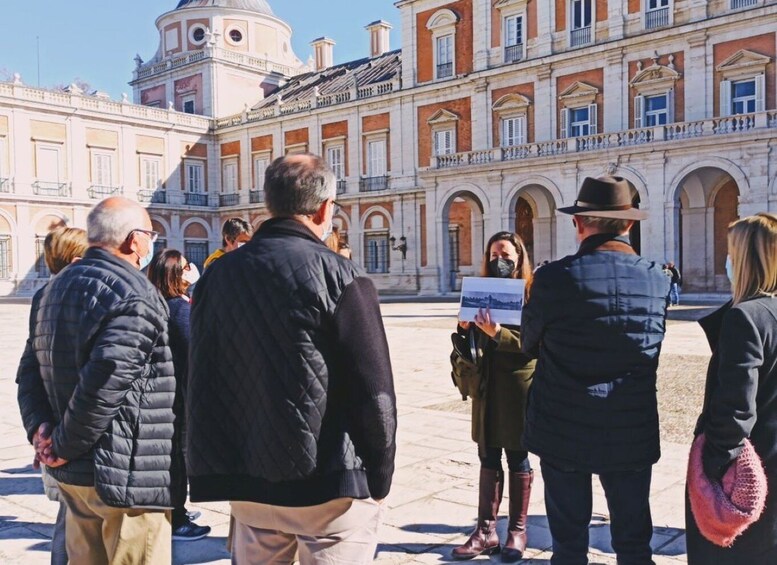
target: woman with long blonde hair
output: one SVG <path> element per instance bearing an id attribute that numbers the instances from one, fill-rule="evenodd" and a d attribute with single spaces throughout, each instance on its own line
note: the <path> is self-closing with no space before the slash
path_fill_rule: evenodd
<path id="1" fill-rule="evenodd" d="M 704 410 L 699 420 L 696 433 L 705 435 L 701 459 L 704 475 L 712 484 L 723 484 L 723 493 L 730 487 L 731 473 L 727 473 L 749 441 L 763 464 L 769 489 L 763 514 L 726 548 L 709 540 L 706 522 L 715 517 L 698 513 L 698 494 L 693 490 L 686 505 L 688 562 L 692 565 L 759 563 L 777 563 L 777 214 L 761 213 L 736 221 L 729 227 L 727 273 L 731 281 L 733 301 L 700 322 L 714 350 L 708 371 Z M 691 499 L 697 506 L 693 511 Z"/>
<path id="2" fill-rule="evenodd" d="M 479 555 L 501 553 L 503 562 L 513 562 L 521 559 L 526 547 L 526 520 L 533 476 L 527 453 L 522 444 L 526 399 L 536 363 L 521 352 L 520 328 L 513 326 L 502 326 L 491 319 L 489 310 L 479 312 L 474 324 L 463 322 L 459 324 L 459 334 L 474 332 L 478 351 L 482 351 L 478 371 L 482 392 L 472 399 L 472 438 L 477 444 L 481 465 L 479 483 L 478 522 L 475 530 L 465 544 L 453 549 L 453 559 L 470 559 Z M 516 233 L 500 232 L 490 238 L 486 246 L 480 274 L 485 277 L 524 279 L 529 289 L 533 277 L 530 258 L 521 239 Z M 497 515 L 505 483 L 501 459 L 504 451 L 507 459 L 509 474 L 509 517 L 507 539 L 502 548 L 496 532 Z"/>

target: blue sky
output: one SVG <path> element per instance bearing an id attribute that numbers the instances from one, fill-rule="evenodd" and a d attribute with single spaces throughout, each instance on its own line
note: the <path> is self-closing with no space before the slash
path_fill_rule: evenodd
<path id="1" fill-rule="evenodd" d="M 41 86 L 46 87 L 69 83 L 78 78 L 118 100 L 123 92 L 131 94 L 131 88 L 127 85 L 134 67 L 133 58 L 137 52 L 146 61 L 157 51 L 158 37 L 154 22 L 159 15 L 175 7 L 177 0 L 2 0 L 0 19 L 3 23 L 3 32 L 0 36 L 0 80 L 15 72 L 20 72 L 24 83 L 37 86 L 36 36 L 40 38 Z M 337 43 L 335 50 L 335 63 L 361 58 L 369 54 L 369 37 L 363 26 L 378 19 L 388 20 L 394 27 L 391 38 L 392 49 L 400 47 L 399 10 L 393 6 L 395 0 L 269 0 L 276 15 L 289 23 L 294 31 L 293 46 L 297 55 L 305 62 L 311 52 L 309 41 L 323 35 L 333 38 Z"/>

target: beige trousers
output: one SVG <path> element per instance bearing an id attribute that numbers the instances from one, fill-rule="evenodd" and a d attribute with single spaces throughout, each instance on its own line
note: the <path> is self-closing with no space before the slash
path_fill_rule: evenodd
<path id="1" fill-rule="evenodd" d="M 114 508 L 107 505 L 100 499 L 94 487 L 83 487 L 59 483 L 61 496 L 67 507 L 66 526 L 66 541 L 69 563 L 76 565 L 168 565 L 172 562 L 171 518 L 170 511 Z"/>
<path id="2" fill-rule="evenodd" d="M 290 565 L 298 557 L 300 565 L 359 565 L 372 562 L 376 551 L 379 529 L 386 510 L 385 502 L 378 503 L 371 499 L 362 500 L 347 498 L 339 498 L 317 506 L 297 508 L 273 506 L 246 502 L 231 502 L 232 512 L 235 521 L 232 548 L 232 564 L 237 565 Z"/>

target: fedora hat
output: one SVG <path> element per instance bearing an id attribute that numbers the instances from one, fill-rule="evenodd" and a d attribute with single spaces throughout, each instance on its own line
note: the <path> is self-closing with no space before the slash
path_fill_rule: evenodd
<path id="1" fill-rule="evenodd" d="M 628 182 L 621 177 L 608 176 L 597 178 L 587 177 L 583 183 L 574 206 L 559 208 L 559 212 L 571 215 L 587 216 L 639 221 L 647 218 L 647 213 L 633 207 L 633 199 Z"/>

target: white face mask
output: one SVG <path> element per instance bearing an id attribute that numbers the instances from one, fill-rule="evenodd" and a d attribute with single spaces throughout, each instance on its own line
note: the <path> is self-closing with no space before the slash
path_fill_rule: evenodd
<path id="1" fill-rule="evenodd" d="M 198 269 L 196 265 L 192 263 L 189 263 L 189 270 L 184 270 L 182 278 L 186 282 L 191 286 L 197 283 L 200 278 L 200 274 Z"/>

